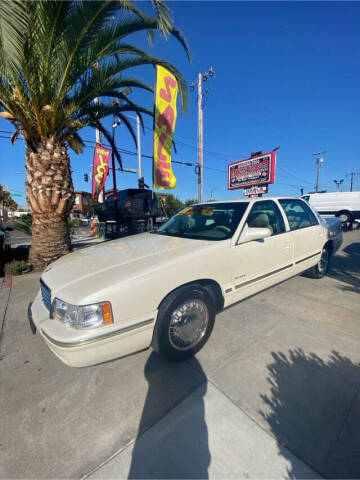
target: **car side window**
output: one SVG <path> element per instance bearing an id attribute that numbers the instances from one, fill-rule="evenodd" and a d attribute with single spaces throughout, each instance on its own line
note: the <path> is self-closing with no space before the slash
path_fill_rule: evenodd
<path id="1" fill-rule="evenodd" d="M 295 230 L 312 226 L 319 224 L 315 216 L 307 206 L 304 202 L 298 200 L 286 199 L 280 199 L 279 202 L 283 208 L 288 219 L 291 230 Z"/>
<path id="2" fill-rule="evenodd" d="M 269 228 L 272 233 L 272 235 L 276 235 L 285 232 L 285 224 L 283 218 L 279 209 L 275 202 L 271 201 L 259 201 L 254 204 L 248 216 L 247 221 L 248 226 L 252 228 Z"/>
<path id="3" fill-rule="evenodd" d="M 306 203 L 303 203 L 301 204 L 305 210 L 308 214 L 312 225 L 318 225 L 319 223 L 319 222 L 316 216 L 311 209 Z"/>

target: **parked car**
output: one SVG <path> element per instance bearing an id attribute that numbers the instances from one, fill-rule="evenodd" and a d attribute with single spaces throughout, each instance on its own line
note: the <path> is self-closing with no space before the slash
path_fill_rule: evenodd
<path id="1" fill-rule="evenodd" d="M 360 219 L 360 192 L 324 192 L 322 193 L 313 193 L 301 196 L 301 198 L 305 200 L 321 215 L 334 215 L 341 219 L 342 223 L 352 224 L 356 219 Z"/>
<path id="2" fill-rule="evenodd" d="M 0 274 L 3 274 L 4 266 L 6 262 L 10 260 L 11 254 L 11 243 L 10 236 L 8 232 L 12 231 L 14 229 L 11 227 L 5 227 L 0 221 Z"/>
<path id="3" fill-rule="evenodd" d="M 86 366 L 128 355 L 151 346 L 170 360 L 182 360 L 196 353 L 205 345 L 213 329 L 216 313 L 234 303 L 302 272 L 314 278 L 321 278 L 326 274 L 331 256 L 341 246 L 342 234 L 340 222 L 334 219 L 331 226 L 322 219 L 301 199 L 284 197 L 204 203 L 184 208 L 156 231 L 119 239 L 72 253 L 56 261 L 45 270 L 40 281 L 40 290 L 29 310 L 29 320 L 33 331 L 38 330 L 52 351 L 65 363 L 72 366 Z"/>

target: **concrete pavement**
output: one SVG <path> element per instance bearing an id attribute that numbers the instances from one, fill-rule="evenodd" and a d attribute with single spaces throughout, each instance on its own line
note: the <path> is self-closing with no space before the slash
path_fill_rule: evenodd
<path id="1" fill-rule="evenodd" d="M 359 315 L 360 259 L 360 231 L 346 232 L 343 252 L 335 257 L 330 275 L 321 280 L 296 277 L 228 309 L 218 316 L 213 334 L 204 349 L 191 361 L 178 364 L 169 363 L 150 351 L 95 367 L 72 369 L 64 365 L 52 355 L 39 336 L 32 336 L 26 323 L 26 307 L 38 290 L 38 274 L 31 274 L 14 278 L 9 298 L 0 347 L 0 478 L 123 478 L 129 476 L 134 478 L 312 478 L 323 476 L 333 478 L 360 478 L 360 338 Z"/>

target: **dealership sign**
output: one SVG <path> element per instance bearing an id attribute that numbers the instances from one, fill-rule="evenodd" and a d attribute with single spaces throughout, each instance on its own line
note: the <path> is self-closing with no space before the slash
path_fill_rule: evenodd
<path id="1" fill-rule="evenodd" d="M 276 157 L 276 152 L 273 151 L 268 153 L 259 155 L 243 160 L 232 163 L 228 165 L 228 189 L 230 190 L 242 188 L 248 188 L 261 185 L 266 185 L 274 183 L 275 179 Z"/>
<path id="2" fill-rule="evenodd" d="M 247 196 L 263 194 L 268 193 L 268 186 L 266 185 L 264 186 L 257 186 L 245 189 L 244 190 L 244 195 Z"/>

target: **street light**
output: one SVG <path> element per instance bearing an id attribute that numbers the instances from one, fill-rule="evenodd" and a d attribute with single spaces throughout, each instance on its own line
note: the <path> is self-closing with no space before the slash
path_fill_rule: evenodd
<path id="1" fill-rule="evenodd" d="M 116 114 L 113 114 L 112 135 L 113 146 L 112 151 L 112 159 L 113 181 L 114 196 L 115 204 L 115 209 L 117 206 L 116 202 L 117 198 L 116 174 L 115 165 L 115 154 L 114 150 L 115 146 L 115 128 L 121 124 L 121 120 L 116 118 Z M 125 87 L 120 93 L 126 96 L 132 92 L 132 89 L 129 87 Z M 122 100 L 118 99 L 116 99 L 111 102 L 112 105 L 120 104 Z"/>
<path id="2" fill-rule="evenodd" d="M 216 190 L 218 190 L 214 188 L 212 189 L 211 190 L 210 197 L 209 201 L 214 201 L 215 199 L 213 197 L 213 192 Z"/>
<path id="3" fill-rule="evenodd" d="M 333 180 L 337 187 L 337 190 L 338 192 L 341 185 L 344 181 L 344 179 L 337 180 L 335 179 Z"/>
<path id="4" fill-rule="evenodd" d="M 313 155 L 317 157 L 317 169 L 316 184 L 315 189 L 317 193 L 319 190 L 319 181 L 320 169 L 322 162 L 323 164 L 323 159 L 321 156 L 322 154 L 327 153 L 326 151 L 322 151 L 322 152 L 313 153 Z"/>

